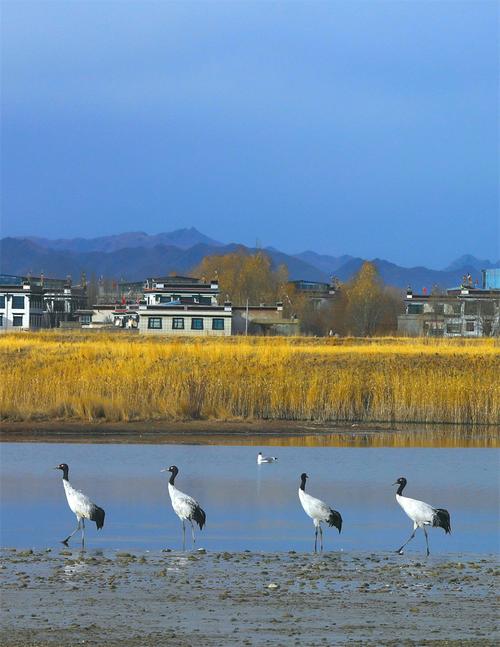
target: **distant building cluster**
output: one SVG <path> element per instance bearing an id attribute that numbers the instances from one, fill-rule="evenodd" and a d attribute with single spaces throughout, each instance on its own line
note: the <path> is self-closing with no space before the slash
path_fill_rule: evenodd
<path id="1" fill-rule="evenodd" d="M 185 276 L 152 277 L 140 282 L 119 284 L 120 302 L 103 304 L 88 305 L 88 288 L 84 275 L 78 285 L 74 285 L 69 277 L 62 279 L 28 276 L 0 275 L 0 332 L 62 328 L 133 330 L 141 334 L 166 335 L 225 336 L 239 334 L 262 335 L 297 335 L 301 331 L 298 318 L 285 318 L 282 301 L 274 304 L 244 304 L 234 305 L 227 299 L 221 303 L 219 285 L 217 278 L 209 282 L 197 278 Z M 464 276 L 460 286 L 449 289 L 443 294 L 435 290 L 418 294 L 409 287 L 403 299 L 405 312 L 398 317 L 398 333 L 406 336 L 465 337 L 500 336 L 500 268 L 483 270 L 481 287 L 468 275 Z M 320 308 L 326 303 L 333 302 L 340 285 L 334 278 L 329 284 L 302 280 L 292 282 L 297 292 L 307 297 L 314 308 Z"/>
<path id="2" fill-rule="evenodd" d="M 481 287 L 474 283 L 470 274 L 463 277 L 462 285 L 447 290 L 443 295 L 436 292 L 417 294 L 409 287 L 404 301 L 406 312 L 398 317 L 398 332 L 403 335 L 414 336 L 453 337 L 500 336 L 500 268 L 483 270 Z"/>

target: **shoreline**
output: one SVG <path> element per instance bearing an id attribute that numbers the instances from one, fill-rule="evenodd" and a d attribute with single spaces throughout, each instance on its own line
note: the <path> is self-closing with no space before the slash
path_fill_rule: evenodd
<path id="1" fill-rule="evenodd" d="M 120 443 L 250 445 L 295 445 L 306 444 L 310 446 L 385 446 L 484 447 L 500 447 L 500 430 L 496 425 L 478 426 L 471 428 L 447 424 L 435 425 L 377 423 L 332 424 L 298 421 L 268 420 L 238 420 L 228 421 L 206 420 L 171 421 L 138 421 L 126 423 L 40 420 L 32 421 L 1 421 L 0 426 L 0 442 L 95 443 Z"/>
<path id="2" fill-rule="evenodd" d="M 229 647 L 236 645 L 279 646 L 285 644 L 374 645 L 491 646 L 497 644 L 498 630 L 495 603 L 496 581 L 500 572 L 494 555 L 483 554 L 432 555 L 429 559 L 413 552 L 400 556 L 393 553 L 348 553 L 333 551 L 320 554 L 304 553 L 208 552 L 88 551 L 62 548 L 58 551 L 2 550 L 3 566 L 1 642 L 7 647 L 24 647 L 87 644 L 114 647 L 151 647 L 159 645 Z"/>

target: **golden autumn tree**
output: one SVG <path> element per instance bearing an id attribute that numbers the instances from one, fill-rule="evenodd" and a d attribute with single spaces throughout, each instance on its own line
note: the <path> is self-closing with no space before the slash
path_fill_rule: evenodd
<path id="1" fill-rule="evenodd" d="M 290 299 L 293 289 L 288 283 L 288 271 L 284 264 L 273 270 L 270 258 L 263 251 L 250 254 L 242 250 L 230 254 L 209 256 L 204 258 L 200 265 L 192 272 L 199 277 L 203 277 L 207 280 L 217 276 L 219 281 L 219 287 L 223 299 L 227 298 L 232 301 L 234 305 L 245 305 L 247 301 L 254 306 L 263 303 L 271 306 L 277 301 L 283 301 L 285 306 L 289 305 Z"/>
<path id="2" fill-rule="evenodd" d="M 343 287 L 344 294 L 342 303 L 339 303 L 339 325 L 342 334 L 350 334 L 356 336 L 370 336 L 383 333 L 387 334 L 395 332 L 397 328 L 397 316 L 402 310 L 402 296 L 398 290 L 385 286 L 374 263 L 366 261 L 352 280 Z"/>

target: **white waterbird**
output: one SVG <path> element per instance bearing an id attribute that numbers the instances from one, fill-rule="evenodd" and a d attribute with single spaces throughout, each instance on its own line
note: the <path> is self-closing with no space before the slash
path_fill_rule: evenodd
<path id="1" fill-rule="evenodd" d="M 318 529 L 320 534 L 320 550 L 323 551 L 323 536 L 321 523 L 326 522 L 330 527 L 335 526 L 338 530 L 340 535 L 342 524 L 342 518 L 339 512 L 334 510 L 324 502 L 312 496 L 305 492 L 305 484 L 308 477 L 306 473 L 302 473 L 300 486 L 298 492 L 300 501 L 305 512 L 313 521 L 315 528 L 315 538 L 314 551 L 317 552 L 317 547 Z"/>
<path id="2" fill-rule="evenodd" d="M 168 485 L 169 494 L 174 511 L 182 522 L 183 536 L 183 549 L 185 549 L 185 521 L 188 520 L 191 526 L 193 544 L 195 544 L 195 536 L 193 522 L 194 520 L 199 526 L 201 531 L 206 521 L 206 514 L 195 499 L 177 489 L 174 484 L 176 477 L 179 471 L 177 466 L 173 465 L 160 471 L 165 472 L 167 471 L 171 473 Z"/>
<path id="3" fill-rule="evenodd" d="M 70 483 L 68 479 L 69 468 L 67 464 L 63 463 L 53 469 L 60 469 L 63 473 L 63 484 L 68 504 L 70 508 L 77 518 L 77 528 L 67 538 L 61 541 L 66 545 L 73 535 L 79 530 L 81 530 L 82 542 L 82 548 L 84 547 L 85 537 L 85 519 L 95 522 L 98 530 L 102 528 L 104 524 L 105 512 L 102 508 L 93 503 L 87 496 L 80 491 L 76 490 Z"/>
<path id="4" fill-rule="evenodd" d="M 257 456 L 257 463 L 259 464 L 272 463 L 277 462 L 278 458 L 274 456 L 264 457 L 260 451 Z"/>
<path id="5" fill-rule="evenodd" d="M 413 539 L 418 528 L 422 528 L 425 535 L 427 551 L 427 557 L 430 553 L 426 526 L 439 527 L 443 528 L 446 534 L 451 533 L 450 516 L 449 512 L 445 509 L 435 508 L 424 502 L 403 496 L 403 491 L 407 483 L 407 479 L 401 476 L 393 485 L 399 485 L 396 495 L 396 500 L 407 515 L 413 522 L 414 526 L 413 532 L 409 538 L 397 551 L 399 554 L 403 554 L 404 547 Z"/>

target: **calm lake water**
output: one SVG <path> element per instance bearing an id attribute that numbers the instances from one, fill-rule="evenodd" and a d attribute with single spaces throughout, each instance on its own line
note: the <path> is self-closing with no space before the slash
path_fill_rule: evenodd
<path id="1" fill-rule="evenodd" d="M 429 532 L 431 552 L 492 553 L 499 550 L 499 449 L 287 447 L 260 447 L 263 453 L 279 456 L 278 463 L 258 466 L 256 462 L 257 448 L 246 446 L 5 443 L 1 445 L 1 517 L 0 540 L 2 547 L 54 548 L 77 524 L 67 505 L 59 472 L 52 470 L 53 466 L 65 461 L 70 467 L 70 481 L 106 510 L 105 529 L 96 533 L 95 524 L 87 523 L 87 548 L 148 549 L 181 548 L 181 526 L 171 507 L 167 489 L 167 475 L 160 473 L 160 468 L 175 464 L 181 469 L 175 485 L 197 499 L 207 513 L 207 525 L 202 532 L 197 531 L 197 546 L 212 550 L 307 551 L 313 549 L 314 527 L 300 506 L 297 494 L 300 472 L 309 473 L 308 490 L 342 513 L 344 527 L 340 536 L 334 528 L 324 529 L 325 550 L 364 551 L 393 551 L 411 534 L 411 522 L 395 502 L 396 486 L 391 485 L 400 475 L 409 479 L 405 494 L 450 510 L 453 534 L 446 536 L 440 528 Z M 426 543 L 421 530 L 406 551 L 424 553 Z M 76 534 L 72 545 L 79 546 Z"/>

